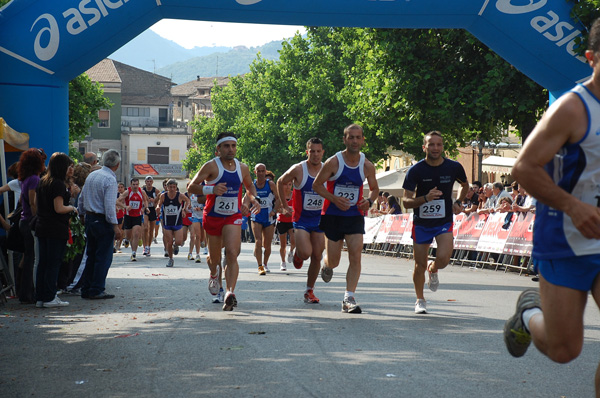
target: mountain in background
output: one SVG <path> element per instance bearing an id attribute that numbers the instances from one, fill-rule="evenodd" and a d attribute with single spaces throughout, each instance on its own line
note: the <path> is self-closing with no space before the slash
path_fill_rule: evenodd
<path id="1" fill-rule="evenodd" d="M 282 47 L 281 41 L 273 41 L 262 46 L 248 48 L 244 46 L 232 47 L 198 47 L 188 50 L 172 41 L 165 39 L 148 29 L 108 57 L 131 66 L 171 78 L 174 83 L 179 84 L 186 83 L 199 77 L 232 76 L 248 73 L 250 65 L 259 52 L 264 59 L 275 60 L 279 59 L 279 51 Z"/>
<path id="2" fill-rule="evenodd" d="M 181 84 L 194 80 L 198 77 L 234 76 L 244 74 L 250 72 L 250 65 L 257 57 L 258 52 L 263 59 L 275 60 L 279 59 L 279 51 L 282 47 L 281 41 L 274 41 L 261 46 L 248 48 L 244 46 L 239 46 L 234 48 L 227 52 L 218 52 L 208 55 L 193 58 L 157 69 L 157 73 L 163 76 L 170 77 L 174 83 Z"/>
<path id="3" fill-rule="evenodd" d="M 108 57 L 112 59 L 150 72 L 154 72 L 169 65 L 180 61 L 184 61 L 194 57 L 198 57 L 208 55 L 217 52 L 228 52 L 232 47 L 196 47 L 189 50 L 172 41 L 163 38 L 151 30 L 148 29 L 139 35 Z"/>

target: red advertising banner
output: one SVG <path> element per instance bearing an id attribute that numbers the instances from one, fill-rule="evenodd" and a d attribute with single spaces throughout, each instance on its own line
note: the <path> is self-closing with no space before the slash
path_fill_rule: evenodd
<path id="1" fill-rule="evenodd" d="M 481 215 L 476 213 L 472 213 L 463 218 L 461 223 L 455 236 L 454 245 L 455 249 L 472 250 L 476 250 L 478 241 L 484 226 L 487 215 Z"/>
<path id="2" fill-rule="evenodd" d="M 509 235 L 510 230 L 512 227 L 512 223 L 509 225 L 505 224 L 506 218 L 510 213 L 495 212 L 489 215 L 487 219 L 477 243 L 477 251 L 493 253 L 503 253 L 504 247 Z"/>
<path id="3" fill-rule="evenodd" d="M 383 218 L 383 222 L 381 223 L 375 239 L 374 243 L 383 243 L 387 242 L 387 237 L 392 227 L 393 221 L 393 219 L 391 215 L 386 215 L 381 218 Z"/>
<path id="4" fill-rule="evenodd" d="M 399 215 L 391 215 L 387 216 L 393 218 L 391 228 L 387 235 L 387 243 L 400 244 L 408 221 L 408 218 L 413 216 L 410 214 L 403 214 Z"/>
<path id="5" fill-rule="evenodd" d="M 503 254 L 526 256 L 531 256 L 533 244 L 533 227 L 535 219 L 535 214 L 530 212 L 526 213 L 519 213 L 513 217 L 512 227 L 504 248 Z"/>

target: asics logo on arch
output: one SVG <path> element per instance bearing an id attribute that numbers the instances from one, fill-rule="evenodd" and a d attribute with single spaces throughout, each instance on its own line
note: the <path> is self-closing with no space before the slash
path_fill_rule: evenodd
<path id="1" fill-rule="evenodd" d="M 260 2 L 263 0 L 236 0 L 237 3 L 241 5 L 252 5 Z"/>
<path id="2" fill-rule="evenodd" d="M 69 8 L 62 12 L 62 16 L 66 26 L 66 31 L 72 35 L 78 35 L 105 17 L 109 16 L 109 10 L 114 10 L 120 8 L 130 0 L 82 0 L 78 3 L 77 8 Z M 43 61 L 47 61 L 53 58 L 56 54 L 59 48 L 60 42 L 60 34 L 58 22 L 53 14 L 44 13 L 35 20 L 30 29 L 31 33 L 37 25 L 39 27 L 34 42 L 34 51 L 36 56 Z"/>

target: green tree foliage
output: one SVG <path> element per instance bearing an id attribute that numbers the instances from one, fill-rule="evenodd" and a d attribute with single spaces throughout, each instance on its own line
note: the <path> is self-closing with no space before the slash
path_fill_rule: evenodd
<path id="1" fill-rule="evenodd" d="M 298 35 L 283 44 L 279 61 L 270 61 L 259 58 L 253 63 L 249 74 L 233 78 L 229 86 L 214 90 L 212 96 L 214 119 L 199 119 L 193 122 L 195 148 L 184 165 L 191 173 L 214 155 L 215 136 L 222 131 L 231 131 L 239 135 L 238 156 L 251 166 L 261 161 L 278 176 L 292 164 L 302 159 L 306 141 L 314 135 L 324 139 L 327 157 L 343 147 L 341 138 L 343 128 L 354 121 L 364 126 L 366 142 L 364 151 L 371 160 L 383 158 L 388 148 L 401 149 L 420 158 L 423 133 L 434 129 L 443 131 L 450 150 L 478 138 L 485 141 L 498 140 L 500 131 L 511 125 L 525 132 L 530 131 L 548 100 L 544 90 L 463 30 L 358 29 L 318 27 L 308 29 L 306 39 Z"/>
<path id="2" fill-rule="evenodd" d="M 351 115 L 355 119 L 364 120 L 367 127 L 376 131 L 377 136 L 393 147 L 421 157 L 422 133 L 435 129 L 445 134 L 448 150 L 466 144 L 478 137 L 486 141 L 499 140 L 499 132 L 510 125 L 515 126 L 521 131 L 528 132 L 535 123 L 540 112 L 546 104 L 547 95 L 543 89 L 490 50 L 465 30 L 357 29 L 358 37 L 348 42 L 354 52 L 357 64 L 348 78 L 349 82 L 344 88 Z"/>
<path id="3" fill-rule="evenodd" d="M 98 111 L 102 109 L 110 109 L 113 104 L 103 94 L 102 85 L 97 82 L 92 82 L 85 72 L 69 82 L 69 140 L 70 156 L 77 159 L 81 158 L 79 152 L 70 144 L 81 141 L 89 134 L 89 130 L 93 123 L 99 121 L 98 115 Z"/>
<path id="4" fill-rule="evenodd" d="M 600 0 L 566 0 L 567 2 L 572 4 L 571 17 L 575 20 L 580 21 L 586 30 L 589 30 L 594 20 L 600 16 Z M 585 34 L 580 38 L 576 38 L 577 50 L 581 56 L 587 48 L 587 34 Z"/>

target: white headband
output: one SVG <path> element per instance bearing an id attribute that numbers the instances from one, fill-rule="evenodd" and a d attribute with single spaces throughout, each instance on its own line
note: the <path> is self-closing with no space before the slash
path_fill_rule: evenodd
<path id="1" fill-rule="evenodd" d="M 216 144 L 217 146 L 224 142 L 229 141 L 233 141 L 237 143 L 237 139 L 234 137 L 230 136 L 226 136 L 218 140 Z"/>

